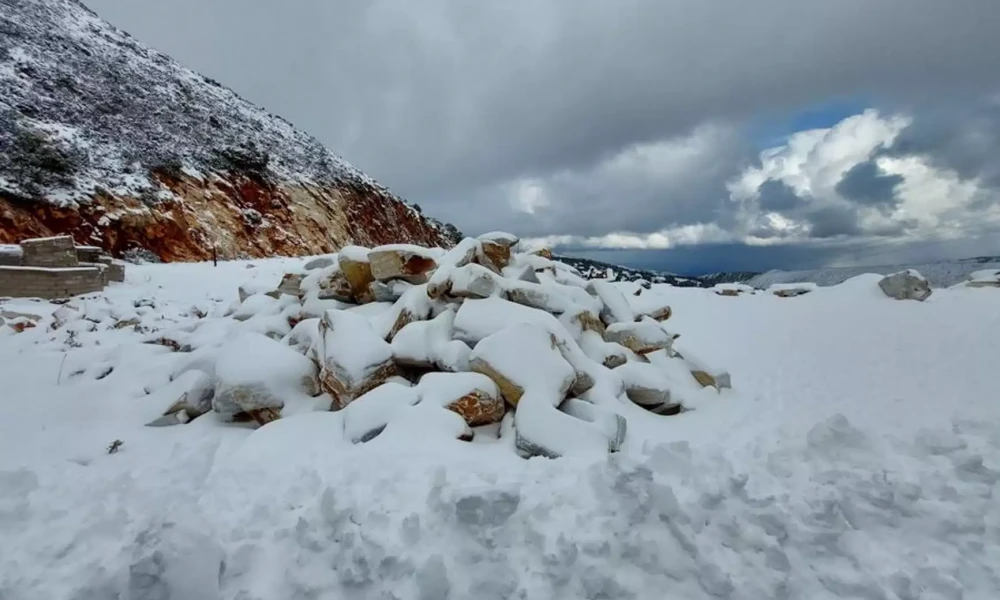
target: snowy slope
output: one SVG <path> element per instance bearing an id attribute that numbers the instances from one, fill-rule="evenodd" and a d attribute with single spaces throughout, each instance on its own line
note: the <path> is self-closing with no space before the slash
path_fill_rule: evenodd
<path id="1" fill-rule="evenodd" d="M 735 388 L 679 416 L 661 417 L 638 410 L 629 413 L 629 436 L 622 452 L 602 460 L 519 458 L 500 444 L 415 436 L 390 444 L 353 445 L 343 437 L 343 413 L 328 413 L 302 399 L 285 406 L 289 416 L 256 430 L 207 415 L 182 427 L 144 428 L 172 399 L 168 377 L 182 354 L 142 341 L 168 334 L 181 337 L 203 313 L 205 324 L 189 335 L 224 336 L 243 326 L 222 317 L 242 284 L 271 289 L 297 258 L 244 262 L 130 267 L 126 282 L 90 300 L 84 309 L 95 322 L 136 317 L 147 330 L 46 331 L 56 304 L 7 300 L 0 309 L 43 315 L 39 328 L 0 333 L 0 596 L 6 600 L 49 598 L 223 598 L 230 600 L 285 598 L 666 598 L 707 599 L 956 598 L 990 600 L 1000 597 L 1000 412 L 994 377 L 1000 319 L 996 289 L 944 288 L 923 303 L 892 301 L 879 292 L 873 275 L 787 300 L 767 294 L 720 297 L 705 289 L 656 286 L 638 298 L 670 302 L 677 347 L 730 371 Z M 105 450 L 117 438 L 125 443 L 114 455 Z M 635 283 L 619 285 L 632 301 Z"/>
<path id="2" fill-rule="evenodd" d="M 27 237 L 69 232 L 81 243 L 98 245 L 118 255 L 134 247 L 148 249 L 166 259 L 205 259 L 213 242 L 228 256 L 288 255 L 333 250 L 351 241 L 406 242 L 448 245 L 456 230 L 429 218 L 291 124 L 141 43 L 98 17 L 77 0 L 5 0 L 0 3 L 0 183 L 0 242 L 15 242 Z"/>
<path id="3" fill-rule="evenodd" d="M 693 287 L 701 285 L 699 278 L 689 278 L 666 272 L 637 269 L 621 265 L 616 265 L 590 259 L 565 256 L 554 256 L 554 259 L 574 267 L 587 279 L 603 279 L 608 278 L 620 282 L 644 280 L 653 283 L 665 283 L 680 287 Z"/>

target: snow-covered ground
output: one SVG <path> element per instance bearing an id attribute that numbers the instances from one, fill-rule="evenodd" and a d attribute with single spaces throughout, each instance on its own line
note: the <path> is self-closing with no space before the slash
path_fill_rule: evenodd
<path id="1" fill-rule="evenodd" d="M 886 275 L 911 268 L 918 271 L 935 287 L 950 287 L 965 280 L 974 272 L 986 269 L 1000 269 L 1000 257 L 983 257 L 977 258 L 917 264 L 843 267 L 830 267 L 812 270 L 786 271 L 775 270 L 759 274 L 746 280 L 747 284 L 760 288 L 766 288 L 774 284 L 785 283 L 812 282 L 822 286 L 836 285 L 861 274 L 876 273 Z"/>
<path id="2" fill-rule="evenodd" d="M 0 304 L 0 310 L 41 315 L 39 326 L 18 333 L 4 326 L 0 335 L 0 595 L 3 600 L 182 598 L 186 600 L 528 598 L 938 599 L 995 600 L 1000 594 L 1000 403 L 995 376 L 1000 350 L 1000 290 L 958 287 L 938 290 L 925 302 L 891 300 L 878 290 L 878 276 L 865 275 L 791 299 L 767 294 L 716 295 L 712 290 L 655 286 L 639 298 L 667 300 L 674 312 L 667 323 L 685 351 L 731 373 L 733 388 L 677 416 L 659 416 L 625 405 L 629 433 L 621 452 L 598 459 L 521 459 L 503 443 L 400 435 L 390 443 L 353 444 L 343 437 L 343 412 L 327 412 L 328 398 L 288 400 L 281 419 L 262 427 L 225 423 L 213 412 L 180 427 L 144 427 L 176 399 L 178 380 L 168 378 L 192 354 L 145 342 L 164 335 L 213 336 L 233 337 L 253 324 L 222 317 L 237 297 L 237 286 L 255 280 L 259 289 L 274 289 L 284 272 L 306 259 L 276 259 L 267 261 L 129 267 L 126 280 L 81 305 L 85 318 L 50 332 L 55 304 L 15 300 Z M 141 326 L 110 329 L 107 324 L 131 319 Z M 115 454 L 106 450 L 115 439 L 124 442 Z M 622 283 L 628 299 L 636 284 Z"/>

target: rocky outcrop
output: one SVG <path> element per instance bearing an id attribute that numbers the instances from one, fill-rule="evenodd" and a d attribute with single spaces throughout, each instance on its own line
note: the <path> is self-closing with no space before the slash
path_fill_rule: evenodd
<path id="1" fill-rule="evenodd" d="M 117 257 L 144 250 L 166 261 L 224 258 L 330 253 L 352 243 L 370 247 L 399 242 L 450 248 L 459 236 L 454 228 L 430 219 L 289 123 L 244 100 L 230 90 L 145 47 L 101 19 L 75 0 L 13 0 L 0 3 L 0 174 L 0 244 L 60 234 L 72 235 L 77 244 L 97 246 Z"/>
<path id="2" fill-rule="evenodd" d="M 879 283 L 880 288 L 886 296 L 899 300 L 911 300 L 924 301 L 933 293 L 926 279 L 915 270 L 910 269 L 886 276 Z"/>

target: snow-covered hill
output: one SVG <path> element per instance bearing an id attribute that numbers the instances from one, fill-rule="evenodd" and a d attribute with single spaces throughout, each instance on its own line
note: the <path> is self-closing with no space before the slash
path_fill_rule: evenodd
<path id="1" fill-rule="evenodd" d="M 666 272 L 637 269 L 621 265 L 616 265 L 591 259 L 565 256 L 555 256 L 554 258 L 577 269 L 586 279 L 610 279 L 620 282 L 627 282 L 644 281 L 652 283 L 664 283 L 679 287 L 695 287 L 703 285 L 697 278 L 689 278 Z"/>
<path id="2" fill-rule="evenodd" d="M 424 217 L 378 183 L 281 118 L 247 102 L 227 88 L 180 65 L 105 22 L 76 0 L 5 0 L 0 3 L 0 181 L 0 243 L 55 233 L 71 233 L 82 243 L 100 245 L 119 254 L 132 247 L 143 247 L 169 259 L 206 258 L 213 244 L 226 256 L 316 253 L 333 250 L 345 243 L 419 242 L 433 245 L 446 244 L 457 232 Z"/>
<path id="3" fill-rule="evenodd" d="M 330 396 L 287 395 L 279 419 L 262 426 L 229 422 L 212 412 L 178 427 L 146 428 L 203 371 L 226 359 L 225 377 L 260 378 L 261 372 L 243 367 L 239 340 L 275 336 L 294 349 L 303 341 L 280 322 L 297 301 L 258 293 L 279 287 L 286 272 L 304 272 L 307 259 L 282 259 L 129 267 L 125 283 L 65 305 L 15 299 L 0 303 L 7 324 L 0 333 L 0 596 L 7 600 L 46 598 L 165 598 L 247 600 L 277 598 L 663 598 L 757 600 L 764 598 L 956 598 L 990 600 L 1000 597 L 1000 410 L 993 377 L 1000 320 L 997 288 L 938 289 L 924 302 L 890 300 L 878 289 L 878 276 L 866 275 L 788 299 L 769 294 L 717 295 L 712 290 L 626 283 L 590 288 L 619 314 L 667 303 L 674 309 L 661 328 L 680 335 L 674 349 L 730 372 L 733 389 L 706 389 L 675 416 L 646 412 L 620 394 L 617 410 L 628 418 L 628 434 L 619 452 L 595 457 L 519 458 L 508 426 L 478 428 L 471 443 L 443 434 L 440 407 L 411 406 L 425 383 L 376 401 L 410 416 L 366 443 L 353 443 L 344 422 L 357 411 L 328 412 Z M 400 306 L 378 302 L 344 308 L 354 324 L 384 327 Z M 585 301 L 587 290 L 563 271 L 565 297 Z M 518 369 L 537 369 L 536 353 L 507 353 Z M 516 305 L 533 323 L 552 323 L 546 312 Z M 496 328 L 500 314 L 485 311 L 472 325 Z M 686 389 L 678 373 L 670 372 L 675 391 Z M 497 297 L 463 303 L 513 304 Z M 624 307 L 609 290 L 621 291 Z"/>
<path id="4" fill-rule="evenodd" d="M 824 286 L 835 285 L 862 274 L 871 273 L 886 275 L 908 269 L 916 269 L 935 287 L 950 287 L 964 280 L 972 273 L 980 270 L 1000 268 L 1000 257 L 978 257 L 966 259 L 933 262 L 929 263 L 856 267 L 834 267 L 811 270 L 789 271 L 769 271 L 744 280 L 747 284 L 760 288 L 767 288 L 774 284 L 785 283 L 809 282 Z"/>

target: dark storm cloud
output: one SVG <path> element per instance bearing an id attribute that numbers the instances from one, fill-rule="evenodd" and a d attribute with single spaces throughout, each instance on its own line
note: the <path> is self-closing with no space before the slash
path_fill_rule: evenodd
<path id="1" fill-rule="evenodd" d="M 771 212 L 783 212 L 791 210 L 799 206 L 803 201 L 789 185 L 780 180 L 768 179 L 758 189 L 759 199 L 758 203 L 761 210 Z"/>
<path id="2" fill-rule="evenodd" d="M 901 175 L 883 173 L 874 159 L 859 163 L 847 171 L 836 186 L 836 192 L 845 199 L 864 205 L 872 206 L 893 207 L 900 201 L 896 196 L 896 187 L 905 181 Z"/>
<path id="3" fill-rule="evenodd" d="M 812 237 L 821 239 L 844 235 L 855 235 L 860 233 L 857 210 L 851 207 L 832 205 L 814 210 L 808 214 Z"/>
<path id="4" fill-rule="evenodd" d="M 937 167 L 953 171 L 962 179 L 977 179 L 985 186 L 1000 191 L 1000 98 L 993 98 L 970 107 L 964 106 L 921 110 L 918 117 L 901 132 L 890 147 L 882 151 L 885 156 L 921 156 Z"/>
<path id="5" fill-rule="evenodd" d="M 439 198 L 459 198 L 469 191 L 523 177 L 546 177 L 563 170 L 584 170 L 634 144 L 681 135 L 706 119 L 737 119 L 858 92 L 915 93 L 943 89 L 981 90 L 1000 79 L 1000 36 L 996 35 L 1000 5 L 994 0 L 966 0 L 960 8 L 938 0 L 807 2 L 788 0 L 685 2 L 678 0 L 632 0 L 620 3 L 591 0 L 468 2 L 464 0 L 312 0 L 284 3 L 255 0 L 87 0 L 96 11 L 140 37 L 293 121 L 405 196 L 420 202 L 428 212 L 449 213 L 452 207 Z M 673 203 L 681 193 L 662 199 Z"/>

